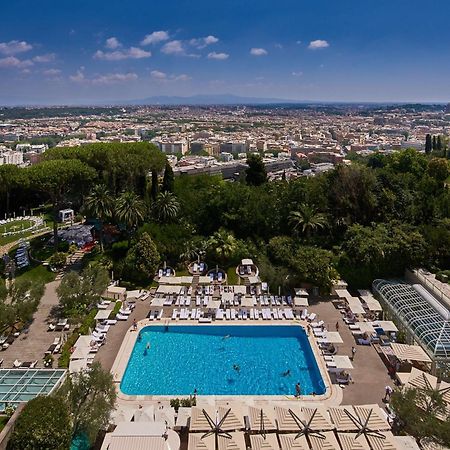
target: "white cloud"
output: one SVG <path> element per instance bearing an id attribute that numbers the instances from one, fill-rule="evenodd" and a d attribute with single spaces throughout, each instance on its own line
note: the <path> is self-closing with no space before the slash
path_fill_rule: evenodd
<path id="1" fill-rule="evenodd" d="M 320 40 L 314 40 L 309 43 L 308 48 L 309 49 L 313 50 L 322 49 L 329 47 L 329 43 L 325 40 L 318 39 Z"/>
<path id="2" fill-rule="evenodd" d="M 168 42 L 163 46 L 161 50 L 163 53 L 168 54 L 183 55 L 185 52 L 181 41 L 179 40 L 175 40 Z"/>
<path id="3" fill-rule="evenodd" d="M 31 44 L 27 43 L 26 41 L 22 41 L 12 40 L 13 41 L 5 42 L 0 42 L 0 53 L 6 55 L 13 55 L 31 50 L 33 48 Z"/>
<path id="4" fill-rule="evenodd" d="M 200 38 L 195 38 L 190 40 L 189 43 L 193 46 L 199 49 L 202 49 L 209 45 L 217 43 L 219 40 L 218 38 L 212 35 L 208 35 L 208 36 Z"/>
<path id="5" fill-rule="evenodd" d="M 9 56 L 4 58 L 0 58 L 0 68 L 11 68 L 24 69 L 33 65 L 33 62 L 30 60 L 21 60 L 13 56 Z"/>
<path id="6" fill-rule="evenodd" d="M 167 74 L 163 72 L 156 70 L 154 70 L 150 72 L 151 76 L 151 77 L 157 80 L 166 80 L 167 78 Z"/>
<path id="7" fill-rule="evenodd" d="M 105 47 L 111 50 L 114 50 L 122 46 L 119 40 L 115 37 L 111 37 L 107 39 L 105 43 Z"/>
<path id="8" fill-rule="evenodd" d="M 128 59 L 138 59 L 147 58 L 152 55 L 150 51 L 146 51 L 136 47 L 130 47 L 129 49 L 119 50 L 108 52 L 103 52 L 102 50 L 98 50 L 94 55 L 94 59 L 97 59 L 109 61 L 116 61 Z"/>
<path id="9" fill-rule="evenodd" d="M 303 72 L 301 71 L 293 71 L 292 74 L 292 76 L 298 77 L 303 75 Z"/>
<path id="10" fill-rule="evenodd" d="M 229 58 L 229 54 L 221 52 L 217 53 L 218 52 L 210 52 L 207 56 L 208 59 L 223 60 L 225 60 Z"/>
<path id="11" fill-rule="evenodd" d="M 39 63 L 46 63 L 51 62 L 55 60 L 56 56 L 54 53 L 47 53 L 49 54 L 38 55 L 33 58 L 33 61 Z"/>
<path id="12" fill-rule="evenodd" d="M 301 40 L 297 40 L 296 43 L 298 45 L 302 44 L 302 41 Z"/>
<path id="13" fill-rule="evenodd" d="M 86 81 L 86 79 L 84 73 L 84 68 L 82 67 L 73 75 L 69 76 L 69 79 L 74 82 L 81 83 L 85 81 Z"/>
<path id="14" fill-rule="evenodd" d="M 135 73 L 113 73 L 111 74 L 107 74 L 98 76 L 92 79 L 91 83 L 95 85 L 104 85 L 120 83 L 124 82 L 133 81 L 138 79 L 138 75 Z"/>
<path id="15" fill-rule="evenodd" d="M 263 48 L 251 48 L 250 53 L 251 55 L 256 56 L 264 56 L 268 54 L 267 50 L 266 50 Z"/>
<path id="16" fill-rule="evenodd" d="M 75 74 L 70 76 L 69 79 L 74 82 L 79 83 L 97 85 L 107 85 L 125 82 L 132 81 L 138 79 L 138 75 L 134 73 L 113 73 L 101 75 L 97 75 L 94 77 L 86 77 L 84 71 L 84 67 L 81 67 Z"/>
<path id="17" fill-rule="evenodd" d="M 61 74 L 61 70 L 57 69 L 48 69 L 41 72 L 45 75 L 50 76 L 56 76 L 60 74 Z"/>
<path id="18" fill-rule="evenodd" d="M 163 30 L 159 31 L 155 31 L 150 34 L 147 34 L 141 42 L 140 44 L 143 46 L 154 44 L 165 41 L 169 39 L 169 33 L 166 31 L 161 31 Z"/>
<path id="19" fill-rule="evenodd" d="M 191 77 L 186 74 L 179 74 L 181 75 L 174 76 L 171 78 L 175 81 L 187 81 L 192 79 Z"/>

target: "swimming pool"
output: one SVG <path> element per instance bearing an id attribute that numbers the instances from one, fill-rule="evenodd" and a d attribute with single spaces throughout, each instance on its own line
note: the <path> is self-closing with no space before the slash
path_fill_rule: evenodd
<path id="1" fill-rule="evenodd" d="M 307 337 L 303 329 L 299 326 L 174 326 L 150 326 L 142 329 L 133 349 L 121 383 L 121 392 L 130 395 L 190 395 L 196 390 L 199 395 L 294 395 L 296 391 L 296 383 L 300 383 L 302 395 L 325 393 L 325 386 Z"/>

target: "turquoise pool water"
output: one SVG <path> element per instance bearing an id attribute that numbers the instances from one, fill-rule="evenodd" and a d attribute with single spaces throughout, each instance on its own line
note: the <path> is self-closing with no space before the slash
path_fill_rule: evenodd
<path id="1" fill-rule="evenodd" d="M 195 389 L 199 395 L 295 395 L 295 383 L 300 383 L 302 395 L 325 393 L 325 386 L 305 332 L 300 326 L 175 326 L 153 326 L 142 329 L 130 357 L 121 385 L 122 392 L 129 395 L 186 395 L 193 394 Z"/>

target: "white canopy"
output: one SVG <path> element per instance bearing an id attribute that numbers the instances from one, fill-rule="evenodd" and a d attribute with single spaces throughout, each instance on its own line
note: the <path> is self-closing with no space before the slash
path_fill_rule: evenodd
<path id="1" fill-rule="evenodd" d="M 234 285 L 233 287 L 232 285 L 235 294 L 241 294 L 245 295 L 247 291 L 246 286 L 244 285 Z"/>
<path id="2" fill-rule="evenodd" d="M 352 298 L 351 294 L 349 293 L 347 289 L 336 289 L 335 291 L 337 296 L 338 295 L 341 298 L 347 299 L 348 298 Z"/>
<path id="3" fill-rule="evenodd" d="M 336 364 L 336 368 L 341 370 L 345 370 L 352 369 L 354 368 L 350 359 L 348 356 L 340 355 L 335 355 L 333 358 L 334 363 Z"/>
<path id="4" fill-rule="evenodd" d="M 211 280 L 209 276 L 199 276 L 199 284 L 210 284 L 211 282 Z"/>
<path id="5" fill-rule="evenodd" d="M 366 313 L 358 297 L 347 297 L 346 300 L 350 309 L 351 310 L 353 314 L 362 314 Z"/>
<path id="6" fill-rule="evenodd" d="M 246 307 L 253 307 L 254 305 L 254 303 L 252 297 L 246 296 L 241 298 L 241 306 Z"/>
<path id="7" fill-rule="evenodd" d="M 96 315 L 95 318 L 95 320 L 99 320 L 99 321 L 108 319 L 110 315 L 112 310 L 111 309 L 107 309 L 105 310 L 99 310 Z"/>
<path id="8" fill-rule="evenodd" d="M 221 295 L 222 302 L 227 303 L 234 301 L 234 293 L 228 292 L 223 292 Z"/>
<path id="9" fill-rule="evenodd" d="M 260 279 L 259 276 L 249 276 L 248 279 L 250 284 L 256 284 L 260 283 Z"/>
<path id="10" fill-rule="evenodd" d="M 220 308 L 221 302 L 220 300 L 214 299 L 211 297 L 210 297 L 207 304 L 207 308 L 212 309 L 216 309 Z"/>
<path id="11" fill-rule="evenodd" d="M 327 331 L 324 338 L 326 342 L 336 344 L 342 344 L 343 342 L 343 340 L 339 332 Z"/>
<path id="12" fill-rule="evenodd" d="M 398 329 L 395 324 L 391 321 L 375 321 L 377 322 L 372 322 L 372 324 L 374 327 L 378 327 L 382 328 L 385 332 L 398 332 Z"/>
<path id="13" fill-rule="evenodd" d="M 250 258 L 246 259 L 242 259 L 241 264 L 244 265 L 253 265 L 253 263 L 252 259 L 248 259 Z"/>
<path id="14" fill-rule="evenodd" d="M 182 288 L 182 286 L 176 285 L 168 285 L 160 284 L 158 287 L 156 292 L 159 294 L 178 294 L 181 292 Z"/>
<path id="15" fill-rule="evenodd" d="M 154 306 L 163 306 L 165 301 L 164 297 L 154 297 L 151 302 L 151 305 Z"/>
<path id="16" fill-rule="evenodd" d="M 308 297 L 301 297 L 298 296 L 294 297 L 294 306 L 301 307 L 305 307 L 309 306 Z"/>

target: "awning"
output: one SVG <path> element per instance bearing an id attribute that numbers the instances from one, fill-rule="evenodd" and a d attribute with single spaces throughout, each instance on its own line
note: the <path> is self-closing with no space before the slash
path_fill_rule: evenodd
<path id="1" fill-rule="evenodd" d="M 226 418 L 222 424 L 221 428 L 224 430 L 231 431 L 242 429 L 244 428 L 243 415 L 241 408 L 238 404 L 229 407 L 227 406 L 218 406 L 218 420 L 221 421 L 226 414 Z"/>
<path id="2" fill-rule="evenodd" d="M 366 437 L 372 449 L 377 450 L 399 450 L 399 447 L 396 442 L 394 436 L 389 430 L 385 432 L 381 432 L 383 438 L 379 437 L 374 434 L 367 434 Z"/>
<path id="3" fill-rule="evenodd" d="M 343 298 L 345 299 L 352 298 L 351 294 L 349 293 L 347 289 L 336 289 L 335 291 L 339 298 Z"/>
<path id="4" fill-rule="evenodd" d="M 254 306 L 254 302 L 252 297 L 246 296 L 245 296 L 241 298 L 241 306 L 246 307 L 252 307 Z"/>
<path id="5" fill-rule="evenodd" d="M 310 407 L 302 407 L 302 412 L 306 422 L 309 422 L 311 419 L 310 426 L 313 430 L 320 431 L 330 430 L 335 429 L 329 418 L 328 412 L 324 406 L 320 406 L 316 408 Z"/>
<path id="6" fill-rule="evenodd" d="M 188 441 L 188 450 L 216 450 L 215 441 L 215 437 L 213 433 L 207 436 L 201 433 L 190 433 Z M 231 437 L 229 438 L 223 435 L 219 434 L 218 437 L 218 450 L 246 450 L 245 440 L 244 437 L 244 433 L 240 432 L 236 432 L 234 433 L 229 433 Z"/>
<path id="7" fill-rule="evenodd" d="M 160 284 L 157 289 L 156 292 L 156 293 L 161 294 L 178 294 L 181 292 L 182 288 L 182 286 L 176 285 L 166 285 Z"/>
<path id="8" fill-rule="evenodd" d="M 211 282 L 211 278 L 208 276 L 199 276 L 199 284 L 210 284 Z"/>
<path id="9" fill-rule="evenodd" d="M 329 413 L 332 421 L 335 425 L 338 431 L 358 431 L 358 427 L 356 423 L 352 420 L 351 416 L 355 416 L 355 412 L 352 406 L 337 406 L 328 408 Z"/>
<path id="10" fill-rule="evenodd" d="M 369 444 L 368 444 L 364 434 L 359 435 L 356 433 L 346 432 L 348 433 L 338 432 L 337 437 L 341 445 L 342 450 L 370 450 Z"/>
<path id="11" fill-rule="evenodd" d="M 260 276 L 248 276 L 248 280 L 250 284 L 259 284 L 261 281 L 259 277 Z"/>
<path id="12" fill-rule="evenodd" d="M 276 428 L 274 417 L 274 412 L 273 408 L 268 407 L 264 408 L 259 408 L 250 406 L 248 411 L 248 415 L 250 426 L 251 431 L 262 431 L 275 430 Z"/>
<path id="13" fill-rule="evenodd" d="M 276 434 L 267 434 L 263 435 L 259 434 L 254 434 L 250 435 L 251 450 L 279 450 L 278 440 Z"/>
<path id="14" fill-rule="evenodd" d="M 293 404 L 289 409 L 284 407 L 279 406 L 275 406 L 275 413 L 279 431 L 300 431 L 296 420 L 289 410 L 299 419 L 304 421 L 304 415 L 302 411 L 300 406 Z"/>
<path id="15" fill-rule="evenodd" d="M 127 406 L 119 406 L 117 409 L 112 412 L 111 417 L 111 421 L 115 424 L 117 425 L 118 423 L 125 422 L 131 422 L 135 412 L 135 408 L 134 408 Z"/>
<path id="16" fill-rule="evenodd" d="M 281 446 L 281 450 L 309 450 L 310 448 L 305 436 L 303 435 L 297 437 L 297 434 L 278 434 Z"/>
<path id="17" fill-rule="evenodd" d="M 369 310 L 369 311 L 378 312 L 383 310 L 381 305 L 378 300 L 376 300 L 371 294 L 370 296 L 362 297 L 362 299 L 366 305 Z"/>
<path id="18" fill-rule="evenodd" d="M 374 333 L 374 329 L 373 325 L 369 322 L 356 322 L 355 325 L 358 326 L 361 333 L 366 333 L 370 335 Z"/>
<path id="19" fill-rule="evenodd" d="M 336 366 L 335 368 L 337 369 L 344 370 L 352 369 L 354 368 L 350 359 L 348 356 L 339 355 L 335 355 L 334 357 L 333 355 L 333 360 Z"/>
<path id="20" fill-rule="evenodd" d="M 153 306 L 157 306 L 159 307 L 164 306 L 165 298 L 163 297 L 154 297 L 151 302 L 152 307 Z"/>
<path id="21" fill-rule="evenodd" d="M 424 350 L 420 346 L 416 345 L 412 345 L 395 343 L 391 343 L 392 352 L 399 360 L 404 361 L 414 361 L 430 363 L 432 362 L 431 360 Z"/>
<path id="22" fill-rule="evenodd" d="M 296 296 L 295 298 L 294 296 L 294 306 L 299 307 L 305 307 L 309 306 L 308 297 L 300 297 Z"/>
<path id="23" fill-rule="evenodd" d="M 346 300 L 350 309 L 351 310 L 353 314 L 363 314 L 366 312 L 363 307 L 358 297 L 347 297 Z"/>
<path id="24" fill-rule="evenodd" d="M 367 426 L 372 430 L 380 431 L 392 429 L 387 421 L 386 416 L 378 404 L 370 404 L 368 405 L 355 405 L 354 408 L 356 414 L 364 424 L 368 418 Z"/>
<path id="25" fill-rule="evenodd" d="M 383 329 L 386 332 L 398 332 L 398 329 L 395 324 L 391 321 L 374 321 L 376 322 L 372 322 L 372 324 L 374 327 L 378 327 Z"/>
<path id="26" fill-rule="evenodd" d="M 326 342 L 334 344 L 342 344 L 343 342 L 343 340 L 339 332 L 327 331 L 326 333 L 325 331 L 325 336 L 324 338 Z"/>
<path id="27" fill-rule="evenodd" d="M 429 389 L 427 388 L 436 389 L 437 387 L 438 378 L 426 372 L 420 370 L 412 366 L 412 369 L 406 382 L 404 386 L 410 388 Z"/>
<path id="28" fill-rule="evenodd" d="M 302 288 L 294 288 L 295 296 L 304 297 L 308 297 L 309 294 L 308 293 L 306 289 Z"/>
<path id="29" fill-rule="evenodd" d="M 222 302 L 225 303 L 229 303 L 234 301 L 234 293 L 228 292 L 223 292 L 221 295 Z"/>
<path id="30" fill-rule="evenodd" d="M 221 305 L 221 301 L 216 299 L 210 298 L 209 299 L 207 304 L 207 308 L 212 309 L 216 309 L 220 308 Z"/>
<path id="31" fill-rule="evenodd" d="M 96 315 L 95 318 L 95 320 L 104 320 L 108 319 L 110 315 L 112 310 L 111 309 L 109 310 L 99 310 Z"/>
<path id="32" fill-rule="evenodd" d="M 236 285 L 232 286 L 232 287 L 235 294 L 241 294 L 245 295 L 247 291 L 247 289 L 245 285 Z"/>
<path id="33" fill-rule="evenodd" d="M 242 259 L 241 264 L 244 265 L 253 265 L 253 263 L 252 259 Z"/>
<path id="34" fill-rule="evenodd" d="M 127 300 L 136 299 L 141 295 L 141 290 L 130 290 L 132 291 L 127 291 L 126 294 Z"/>
<path id="35" fill-rule="evenodd" d="M 314 434 L 310 435 L 309 437 L 311 444 L 311 450 L 335 450 L 340 448 L 335 436 L 335 434 L 331 431 L 321 432 L 321 436 Z"/>

